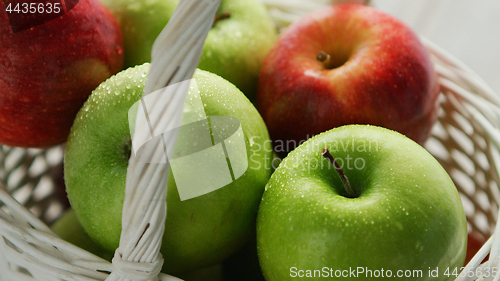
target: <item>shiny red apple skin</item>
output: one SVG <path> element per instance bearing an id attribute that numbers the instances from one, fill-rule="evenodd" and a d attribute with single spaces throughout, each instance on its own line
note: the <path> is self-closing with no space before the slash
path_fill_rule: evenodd
<path id="1" fill-rule="evenodd" d="M 476 254 L 479 251 L 486 241 L 486 239 L 480 234 L 476 232 L 470 232 L 472 233 L 468 233 L 467 240 L 467 247 L 466 256 L 464 264 L 465 267 Z M 489 258 L 489 254 L 480 262 L 482 263 L 488 260 Z"/>
<path id="2" fill-rule="evenodd" d="M 422 145 L 429 136 L 431 129 L 437 118 L 439 87 L 437 77 L 427 51 L 415 33 L 403 23 L 394 17 L 367 6 L 346 4 L 330 6 L 312 13 L 294 23 L 282 33 L 267 56 L 259 74 L 258 95 L 258 108 L 268 127 L 278 153 L 284 154 L 311 136 L 341 125 L 352 124 L 368 124 L 381 126 L 398 131 Z M 317 55 L 322 51 L 332 56 L 329 67 L 317 59 Z"/>
<path id="3" fill-rule="evenodd" d="M 25 147 L 48 147 L 65 141 L 76 114 L 93 89 L 110 76 L 121 70 L 123 65 L 123 42 L 121 32 L 112 14 L 97 0 L 80 0 L 76 6 L 63 16 L 35 27 L 15 33 L 11 29 L 3 1 L 0 2 L 0 144 Z"/>

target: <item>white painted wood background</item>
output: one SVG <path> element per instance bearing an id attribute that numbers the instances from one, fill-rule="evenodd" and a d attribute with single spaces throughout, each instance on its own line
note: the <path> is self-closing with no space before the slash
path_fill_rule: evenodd
<path id="1" fill-rule="evenodd" d="M 500 0 L 372 0 L 371 5 L 399 18 L 411 26 L 415 31 L 429 39 L 465 63 L 484 79 L 495 92 L 500 95 Z"/>

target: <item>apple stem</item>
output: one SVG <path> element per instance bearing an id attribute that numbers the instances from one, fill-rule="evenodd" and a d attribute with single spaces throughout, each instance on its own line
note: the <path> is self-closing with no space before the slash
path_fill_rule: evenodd
<path id="1" fill-rule="evenodd" d="M 320 51 L 317 56 L 316 59 L 321 62 L 326 66 L 324 67 L 328 67 L 330 60 L 330 55 L 322 51 Z"/>
<path id="2" fill-rule="evenodd" d="M 356 196 L 349 182 L 347 177 L 342 169 L 335 159 L 331 154 L 328 149 L 326 147 L 322 149 L 321 155 L 330 161 L 339 175 L 340 178 L 343 184 L 345 190 L 348 196 L 348 197 L 352 198 L 356 197 Z"/>
<path id="3" fill-rule="evenodd" d="M 214 19 L 213 25 L 215 25 L 216 22 L 220 20 L 229 18 L 231 15 L 231 13 L 227 11 L 225 11 L 221 13 L 216 15 Z"/>

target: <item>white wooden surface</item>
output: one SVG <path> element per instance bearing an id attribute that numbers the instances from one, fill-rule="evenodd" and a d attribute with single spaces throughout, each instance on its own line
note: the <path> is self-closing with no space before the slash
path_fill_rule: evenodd
<path id="1" fill-rule="evenodd" d="M 399 18 L 408 24 L 419 33 L 431 40 L 439 46 L 458 58 L 466 64 L 482 77 L 496 93 L 500 95 L 500 0 L 372 0 L 371 5 L 389 13 Z"/>

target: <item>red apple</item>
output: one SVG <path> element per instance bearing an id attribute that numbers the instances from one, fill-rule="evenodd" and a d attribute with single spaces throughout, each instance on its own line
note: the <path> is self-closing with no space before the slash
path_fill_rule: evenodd
<path id="1" fill-rule="evenodd" d="M 486 239 L 480 234 L 476 232 L 470 232 L 472 233 L 468 233 L 467 244 L 467 249 L 466 256 L 464 264 L 464 266 L 468 264 L 470 261 L 476 254 L 479 251 L 486 241 Z M 481 263 L 485 262 L 489 257 L 489 255 L 485 257 L 485 258 Z"/>
<path id="2" fill-rule="evenodd" d="M 258 107 L 268 127 L 276 149 L 281 154 L 286 153 L 311 136 L 342 125 L 351 124 L 371 124 L 385 127 L 402 133 L 421 144 L 429 137 L 431 128 L 437 117 L 439 86 L 428 52 L 411 29 L 394 17 L 366 5 L 334 5 L 311 13 L 288 27 L 280 36 L 264 61 L 259 77 L 258 94 Z"/>
<path id="3" fill-rule="evenodd" d="M 13 146 L 34 147 L 45 147 L 64 142 L 68 134 L 76 114 L 93 89 L 109 77 L 122 69 L 123 61 L 123 44 L 120 30 L 112 14 L 97 0 L 80 0 L 74 8 L 61 16 L 37 26 L 20 31 L 10 24 L 4 1 L 0 1 L 0 143 Z"/>

